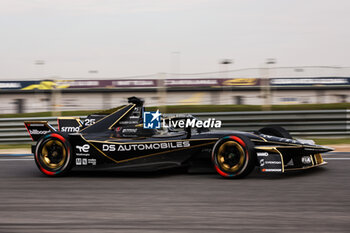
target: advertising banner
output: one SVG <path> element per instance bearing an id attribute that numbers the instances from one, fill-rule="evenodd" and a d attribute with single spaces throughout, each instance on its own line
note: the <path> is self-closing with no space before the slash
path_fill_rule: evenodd
<path id="1" fill-rule="evenodd" d="M 41 90 L 64 89 L 77 89 L 100 88 L 153 88 L 159 86 L 159 80 L 155 79 L 120 79 L 110 80 L 106 79 L 104 80 L 55 80 L 33 81 L 0 81 L 0 90 Z M 165 79 L 163 84 L 167 87 L 206 87 L 251 86 L 261 86 L 261 79 L 255 78 L 237 78 L 215 79 L 208 78 L 206 79 Z M 274 78 L 270 79 L 270 86 L 305 86 L 350 85 L 350 78 L 344 77 L 330 77 L 326 78 L 323 77 L 319 78 Z"/>
<path id="2" fill-rule="evenodd" d="M 0 81 L 0 89 L 6 89 L 10 90 L 21 89 L 28 86 L 40 83 L 40 81 Z"/>
<path id="3" fill-rule="evenodd" d="M 350 85 L 350 78 L 334 77 L 324 77 L 320 78 L 273 78 L 270 80 L 270 84 L 274 86 L 303 86 L 324 85 Z"/>

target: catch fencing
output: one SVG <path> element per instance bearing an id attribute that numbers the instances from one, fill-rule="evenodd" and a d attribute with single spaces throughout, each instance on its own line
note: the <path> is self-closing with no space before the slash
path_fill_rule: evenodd
<path id="1" fill-rule="evenodd" d="M 279 125 L 284 127 L 291 132 L 292 135 L 298 137 L 350 137 L 350 110 L 306 110 L 304 111 L 262 111 L 238 112 L 193 113 L 192 115 L 200 119 L 205 120 L 209 118 L 214 118 L 222 121 L 222 125 L 221 130 L 255 131 L 267 125 Z M 53 127 L 57 128 L 57 117 L 33 117 L 31 118 L 0 118 L 0 144 L 24 144 L 31 143 L 31 139 L 22 121 L 38 121 L 47 120 Z"/>

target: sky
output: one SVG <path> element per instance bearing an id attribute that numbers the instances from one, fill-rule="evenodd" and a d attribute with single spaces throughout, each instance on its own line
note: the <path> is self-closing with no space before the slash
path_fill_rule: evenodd
<path id="1" fill-rule="evenodd" d="M 261 67 L 267 58 L 275 58 L 277 62 L 276 66 L 300 66 L 323 65 L 350 66 L 350 1 L 346 0 L 0 0 L 0 80 L 20 80 L 56 77 L 65 79 L 80 78 L 114 78 L 126 76 L 145 75 L 163 72 L 190 73 L 213 72 L 222 69 L 218 63 L 223 59 L 232 59 L 234 64 L 228 65 L 230 69 Z M 45 62 L 40 65 L 36 64 L 37 60 Z"/>

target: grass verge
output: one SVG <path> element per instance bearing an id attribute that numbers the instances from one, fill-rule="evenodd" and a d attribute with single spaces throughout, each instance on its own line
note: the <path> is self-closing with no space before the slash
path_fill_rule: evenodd
<path id="1" fill-rule="evenodd" d="M 316 144 L 323 145 L 328 145 L 345 144 L 349 144 L 350 146 L 350 138 L 320 138 L 316 139 L 312 139 L 314 140 Z"/>
<path id="2" fill-rule="evenodd" d="M 29 149 L 31 148 L 31 144 L 2 144 L 1 146 L 0 144 L 0 149 L 22 149 L 29 148 Z"/>

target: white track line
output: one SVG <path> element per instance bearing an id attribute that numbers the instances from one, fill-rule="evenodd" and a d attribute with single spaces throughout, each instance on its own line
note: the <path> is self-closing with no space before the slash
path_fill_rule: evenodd
<path id="1" fill-rule="evenodd" d="M 0 159 L 0 161 L 30 161 L 34 160 L 34 158 L 30 159 L 31 158 L 23 159 L 25 158 L 21 159 Z"/>
<path id="2" fill-rule="evenodd" d="M 350 160 L 350 158 L 322 158 L 325 160 Z"/>

